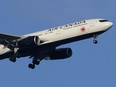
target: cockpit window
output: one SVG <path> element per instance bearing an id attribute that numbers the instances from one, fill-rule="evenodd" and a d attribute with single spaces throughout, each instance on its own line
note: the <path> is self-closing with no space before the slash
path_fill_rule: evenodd
<path id="1" fill-rule="evenodd" d="M 99 22 L 107 22 L 109 20 L 99 20 Z"/>

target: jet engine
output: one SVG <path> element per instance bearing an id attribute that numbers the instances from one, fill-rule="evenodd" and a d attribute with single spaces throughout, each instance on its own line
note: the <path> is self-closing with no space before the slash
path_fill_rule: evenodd
<path id="1" fill-rule="evenodd" d="M 32 47 L 40 44 L 40 40 L 38 36 L 30 36 L 28 37 L 27 37 L 18 41 L 17 44 L 19 48 L 26 48 L 30 46 Z"/>
<path id="2" fill-rule="evenodd" d="M 64 59 L 68 58 L 72 56 L 72 49 L 70 48 L 60 48 L 62 49 L 57 49 L 53 52 L 50 54 L 49 59 L 52 60 Z"/>

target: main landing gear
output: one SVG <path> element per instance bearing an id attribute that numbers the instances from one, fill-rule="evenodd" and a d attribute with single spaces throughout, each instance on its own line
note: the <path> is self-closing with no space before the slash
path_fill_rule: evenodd
<path id="1" fill-rule="evenodd" d="M 94 38 L 93 43 L 96 44 L 99 42 L 96 40 L 98 35 L 94 35 L 93 38 Z"/>
<path id="2" fill-rule="evenodd" d="M 12 62 L 16 62 L 16 57 L 13 57 L 8 59 Z"/>
<path id="3" fill-rule="evenodd" d="M 16 58 L 18 58 L 19 54 L 17 49 L 17 52 L 14 52 L 12 56 L 13 57 L 11 57 L 8 59 L 12 62 L 16 62 Z"/>
<path id="4" fill-rule="evenodd" d="M 29 68 L 34 69 L 35 67 L 35 65 L 39 65 L 40 63 L 41 62 L 37 60 L 33 60 L 31 64 L 28 65 Z"/>

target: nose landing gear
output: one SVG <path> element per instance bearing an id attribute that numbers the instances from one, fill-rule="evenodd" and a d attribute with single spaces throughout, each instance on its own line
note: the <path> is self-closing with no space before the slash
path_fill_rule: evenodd
<path id="1" fill-rule="evenodd" d="M 97 40 L 93 40 L 93 43 L 96 44 L 99 42 Z"/>
<path id="2" fill-rule="evenodd" d="M 99 42 L 95 39 L 97 39 L 98 35 L 94 35 L 93 38 L 94 38 L 93 43 L 96 44 Z"/>

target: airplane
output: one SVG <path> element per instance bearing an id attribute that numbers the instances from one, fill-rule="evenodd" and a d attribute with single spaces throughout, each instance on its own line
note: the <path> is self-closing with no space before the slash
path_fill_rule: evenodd
<path id="1" fill-rule="evenodd" d="M 43 59 L 48 60 L 54 60 L 70 58 L 72 55 L 72 49 L 70 48 L 58 48 L 58 46 L 59 46 L 70 43 L 76 41 L 85 40 L 83 39 L 93 38 L 93 43 L 96 44 L 98 43 L 97 39 L 98 35 L 99 35 L 105 32 L 110 29 L 113 25 L 113 23 L 105 19 L 88 19 L 90 20 L 86 20 L 78 22 L 67 24 L 66 25 L 53 28 L 37 32 L 29 34 L 28 34 L 21 36 L 17 36 L 8 34 L 0 33 L 0 60 L 7 59 L 8 59 L 13 62 L 16 62 L 16 59 L 23 57 L 27 57 L 27 56 L 32 59 L 32 63 L 31 63 L 27 66 L 32 69 L 36 68 L 35 67 L 35 65 L 39 65 L 40 63 Z"/>

